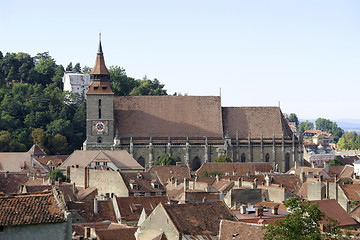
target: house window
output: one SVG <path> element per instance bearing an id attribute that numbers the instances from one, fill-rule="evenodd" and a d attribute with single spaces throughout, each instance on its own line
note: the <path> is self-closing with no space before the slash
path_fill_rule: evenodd
<path id="1" fill-rule="evenodd" d="M 100 162 L 95 162 L 96 167 L 97 166 L 100 166 Z"/>
<path id="2" fill-rule="evenodd" d="M 103 162 L 103 165 L 106 166 L 107 166 L 107 162 Z"/>

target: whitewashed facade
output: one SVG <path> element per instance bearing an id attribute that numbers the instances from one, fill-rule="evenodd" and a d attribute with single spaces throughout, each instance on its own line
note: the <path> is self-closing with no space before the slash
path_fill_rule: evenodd
<path id="1" fill-rule="evenodd" d="M 65 72 L 63 78 L 62 77 L 63 85 L 63 90 L 79 94 L 86 98 L 86 94 L 88 90 L 90 82 L 90 76 L 91 75 L 87 74 L 72 72 Z"/>

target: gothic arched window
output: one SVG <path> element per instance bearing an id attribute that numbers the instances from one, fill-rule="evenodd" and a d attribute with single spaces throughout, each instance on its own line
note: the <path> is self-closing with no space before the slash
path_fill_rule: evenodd
<path id="1" fill-rule="evenodd" d="M 269 153 L 266 153 L 265 158 L 265 162 L 269 162 L 270 161 L 270 157 Z"/>
<path id="2" fill-rule="evenodd" d="M 241 156 L 241 162 L 245 162 L 246 160 L 246 158 L 245 153 L 242 153 Z"/>

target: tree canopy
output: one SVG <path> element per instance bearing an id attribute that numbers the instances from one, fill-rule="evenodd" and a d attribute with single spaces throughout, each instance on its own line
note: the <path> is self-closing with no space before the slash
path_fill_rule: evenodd
<path id="1" fill-rule="evenodd" d="M 181 161 L 180 157 L 176 156 L 178 155 L 170 156 L 168 154 L 164 154 L 160 156 L 155 163 L 155 165 L 176 165 L 176 162 L 180 162 Z"/>
<path id="2" fill-rule="evenodd" d="M 266 240 L 285 240 L 302 239 L 306 240 L 337 239 L 350 239 L 347 237 L 343 237 L 340 230 L 336 228 L 337 224 L 337 221 L 328 217 L 319 209 L 317 204 L 311 204 L 307 201 L 300 202 L 297 198 L 290 198 L 285 202 L 285 206 L 287 207 L 290 214 L 286 215 L 284 219 L 278 221 L 273 225 L 269 225 L 265 227 L 266 231 L 264 238 Z M 325 228 L 327 232 L 322 233 L 320 228 L 323 220 L 325 220 L 326 224 Z"/>
<path id="3" fill-rule="evenodd" d="M 222 155 L 218 156 L 215 160 L 215 162 L 232 162 L 231 158 L 227 155 Z"/>

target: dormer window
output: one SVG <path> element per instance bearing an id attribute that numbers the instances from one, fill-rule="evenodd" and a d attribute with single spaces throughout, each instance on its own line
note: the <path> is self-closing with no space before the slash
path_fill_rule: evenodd
<path id="1" fill-rule="evenodd" d="M 107 88 L 108 87 L 104 86 L 103 85 L 102 90 L 106 90 Z"/>
<path id="2" fill-rule="evenodd" d="M 137 183 L 130 183 L 131 190 L 132 189 L 138 189 L 138 187 Z"/>
<path id="3" fill-rule="evenodd" d="M 95 162 L 96 167 L 97 166 L 100 166 L 100 162 Z"/>
<path id="4" fill-rule="evenodd" d="M 98 87 L 94 87 L 94 90 L 98 90 Z"/>
<path id="5" fill-rule="evenodd" d="M 159 189 L 159 184 L 156 182 L 152 182 L 151 185 L 153 189 Z"/>
<path id="6" fill-rule="evenodd" d="M 138 179 L 142 179 L 144 177 L 139 173 L 138 172 L 137 177 Z"/>

